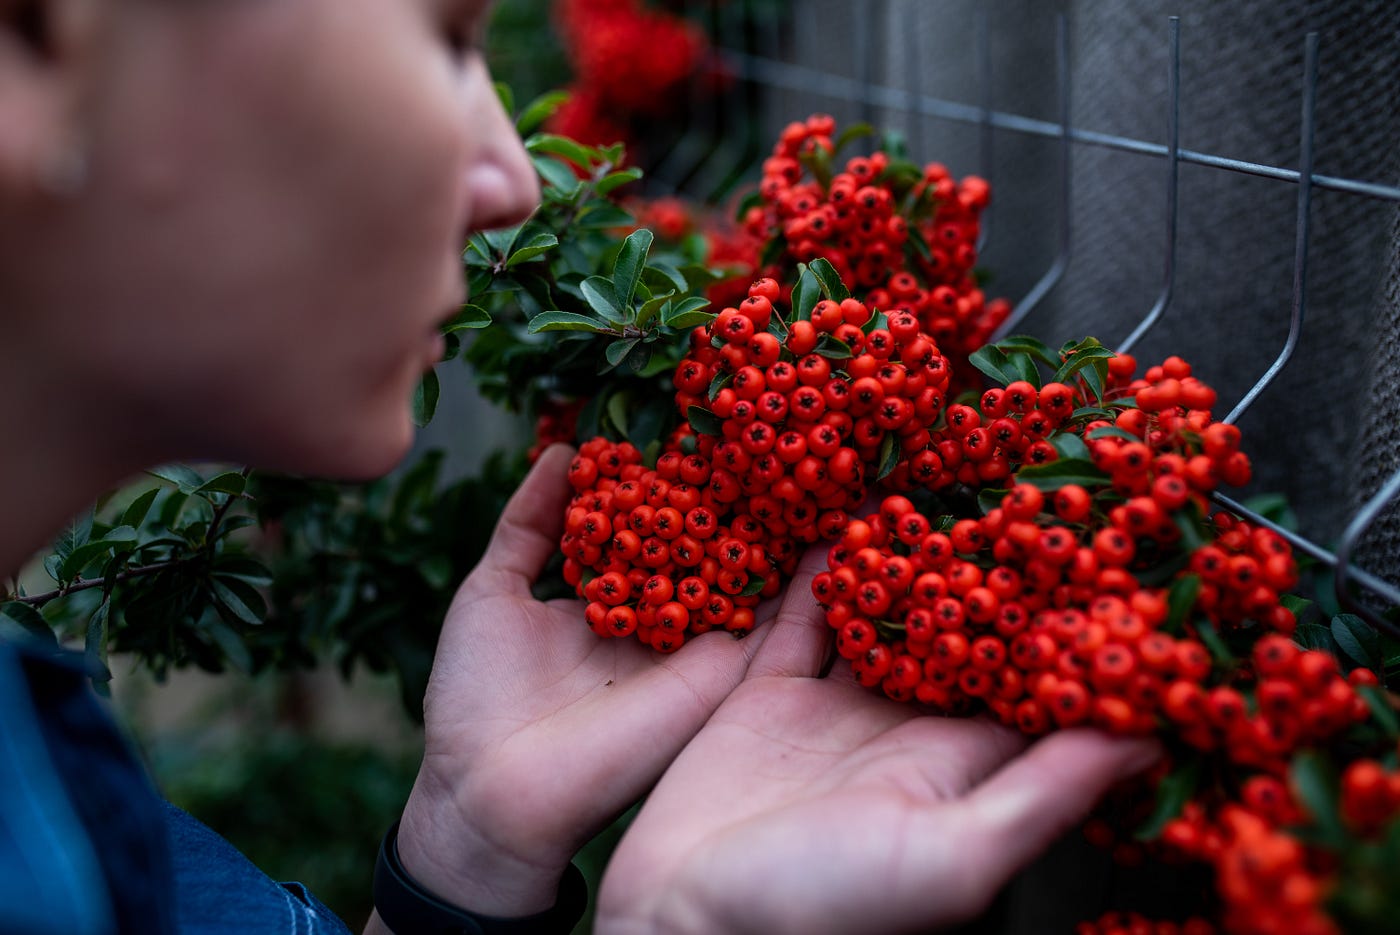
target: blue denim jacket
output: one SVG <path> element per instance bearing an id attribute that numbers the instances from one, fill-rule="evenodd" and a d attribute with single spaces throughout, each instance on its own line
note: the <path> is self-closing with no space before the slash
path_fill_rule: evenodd
<path id="1" fill-rule="evenodd" d="M 0 640 L 0 935 L 210 935 L 264 933 L 295 935 L 349 935 L 346 926 L 299 884 L 276 884 L 222 838 L 161 798 L 88 684 L 81 657 L 45 646 Z"/>

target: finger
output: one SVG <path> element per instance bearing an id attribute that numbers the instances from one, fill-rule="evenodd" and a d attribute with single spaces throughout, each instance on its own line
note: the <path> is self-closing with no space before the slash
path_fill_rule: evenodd
<path id="1" fill-rule="evenodd" d="M 505 507 L 483 556 L 469 581 L 485 582 L 496 591 L 528 596 L 530 587 L 558 547 L 563 525 L 565 508 L 573 493 L 567 478 L 568 466 L 576 452 L 566 445 L 553 445 L 545 450 Z"/>
<path id="2" fill-rule="evenodd" d="M 793 578 L 788 584 L 776 617 L 756 650 L 748 671 L 748 677 L 780 676 L 791 677 L 815 677 L 825 665 L 832 636 L 823 611 L 812 592 L 812 580 L 819 573 L 826 570 L 826 548 L 819 544 L 809 548 L 803 556 Z"/>
<path id="3" fill-rule="evenodd" d="M 1140 772 L 1160 758 L 1162 751 L 1157 741 L 1141 738 L 1114 738 L 1092 730 L 1066 730 L 1042 739 L 998 771 L 968 796 L 956 811 L 967 839 L 977 843 L 965 853 L 967 879 L 985 883 L 988 896 L 997 890 L 1012 874 L 1038 856 L 1059 837 L 1083 820 L 1099 799 L 1114 783 Z"/>

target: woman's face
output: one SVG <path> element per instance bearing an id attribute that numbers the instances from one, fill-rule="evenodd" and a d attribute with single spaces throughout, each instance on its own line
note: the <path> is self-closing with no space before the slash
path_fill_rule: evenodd
<path id="1" fill-rule="evenodd" d="M 299 472 L 361 477 L 383 472 L 401 458 L 412 436 L 407 402 L 420 375 L 442 353 L 436 326 L 464 300 L 460 253 L 468 231 L 520 222 L 537 203 L 536 179 L 474 46 L 488 4 L 482 0 L 107 0 L 92 31 L 75 125 L 91 166 L 83 192 L 71 199 L 30 203 L 22 237 L 8 239 L 0 217 L 0 297 L 19 299 L 22 337 L 41 354 L 63 354 L 71 394 L 127 419 L 167 456 L 223 458 Z"/>

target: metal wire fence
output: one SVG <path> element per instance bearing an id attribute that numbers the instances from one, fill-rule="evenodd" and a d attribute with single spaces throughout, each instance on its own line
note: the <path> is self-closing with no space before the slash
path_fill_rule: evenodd
<path id="1" fill-rule="evenodd" d="M 1320 36 L 1314 32 L 1301 37 L 1303 66 L 1299 80 L 1297 165 L 1273 165 L 1180 146 L 1181 79 L 1181 32 L 1179 19 L 1163 17 L 1161 26 L 1167 73 L 1165 98 L 1160 102 L 1164 142 L 1075 127 L 1071 121 L 1070 29 L 1063 13 L 1056 20 L 1053 90 L 1059 119 L 1045 120 L 996 108 L 993 95 L 992 29 L 984 9 L 978 13 L 964 62 L 976 76 L 974 102 L 933 96 L 917 86 L 896 87 L 876 79 L 875 59 L 889 53 L 888 37 L 873 33 L 890 11 L 890 0 L 845 3 L 845 20 L 822 25 L 841 34 L 848 52 L 839 63 L 802 61 L 783 54 L 787 33 L 779 5 L 731 1 L 687 4 L 691 16 L 704 20 L 738 84 L 721 107 L 708 107 L 697 97 L 687 131 L 657 161 L 652 176 L 666 186 L 707 197 L 727 192 L 762 153 L 764 101 L 786 91 L 854 110 L 860 119 L 873 122 L 877 113 L 902 115 L 916 152 L 928 122 L 944 121 L 969 127 L 976 138 L 978 173 L 996 185 L 994 151 L 999 141 L 1013 135 L 1053 141 L 1058 159 L 1054 258 L 1017 301 L 1000 334 L 1020 327 L 1062 280 L 1073 258 L 1071 169 L 1077 152 L 1092 146 L 1161 162 L 1163 211 L 1161 287 L 1154 302 L 1116 346 L 1126 353 L 1171 313 L 1177 276 L 1179 172 L 1182 163 L 1297 186 L 1292 285 L 1287 339 L 1277 356 L 1222 420 L 1236 423 L 1286 367 L 1303 339 L 1315 193 L 1400 204 L 1400 188 L 1372 180 L 1317 173 L 1314 164 Z M 1214 498 L 1219 505 L 1286 538 L 1297 550 L 1332 569 L 1339 604 L 1377 626 L 1400 636 L 1400 626 L 1376 608 L 1400 606 L 1400 592 L 1393 569 L 1381 574 L 1357 566 L 1352 559 L 1379 517 L 1400 500 L 1400 470 L 1351 516 L 1333 550 L 1222 494 Z M 902 31 L 905 61 L 918 61 L 922 38 L 917 28 Z M 982 236 L 995 238 L 1001 218 L 988 213 Z"/>

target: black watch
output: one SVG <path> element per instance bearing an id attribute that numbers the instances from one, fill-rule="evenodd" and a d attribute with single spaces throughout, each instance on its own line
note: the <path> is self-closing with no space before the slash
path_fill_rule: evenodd
<path id="1" fill-rule="evenodd" d="M 481 915 L 449 904 L 425 889 L 410 876 L 401 863 L 397 848 L 397 832 L 400 824 L 396 821 L 382 840 L 374 875 L 373 901 L 381 919 L 396 935 L 546 935 L 570 932 L 583 915 L 587 901 L 587 886 L 579 869 L 572 862 L 565 871 L 555 905 L 547 910 L 525 917 L 504 918 Z"/>

